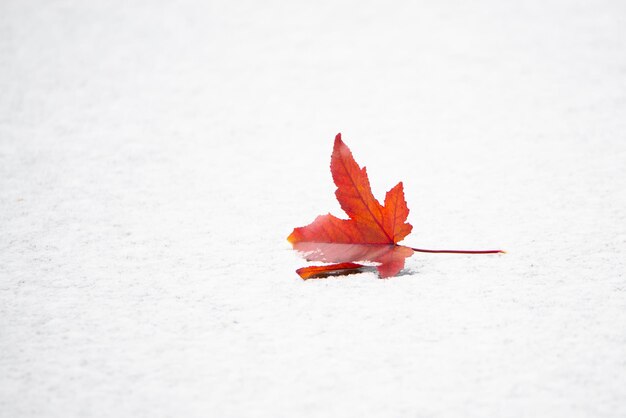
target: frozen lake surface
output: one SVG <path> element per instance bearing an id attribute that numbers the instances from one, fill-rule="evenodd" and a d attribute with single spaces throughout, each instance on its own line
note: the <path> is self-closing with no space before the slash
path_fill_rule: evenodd
<path id="1" fill-rule="evenodd" d="M 433 2 L 333 1 L 312 2 L 124 1 L 96 2 L 2 0 L 0 6 L 0 413 L 4 417 L 455 417 L 626 417 L 626 4 L 622 1 Z M 328 168 L 333 138 L 338 131 L 369 174 L 377 198 L 402 179 L 414 229 L 404 244 L 428 248 L 504 248 L 507 256 L 414 254 L 399 277 L 381 281 L 374 273 L 303 282 L 293 271 L 304 264 L 285 239 L 292 229 L 328 212 L 342 217 Z"/>

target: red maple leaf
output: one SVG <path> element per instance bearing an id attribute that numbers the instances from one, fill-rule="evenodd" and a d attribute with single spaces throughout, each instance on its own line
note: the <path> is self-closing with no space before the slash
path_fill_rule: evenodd
<path id="1" fill-rule="evenodd" d="M 309 225 L 297 228 L 289 235 L 288 241 L 310 261 L 321 261 L 335 264 L 300 268 L 296 271 L 303 279 L 314 278 L 365 270 L 369 267 L 354 262 L 371 262 L 375 264 L 381 278 L 396 276 L 404 266 L 406 258 L 411 256 L 414 251 L 422 252 L 449 253 L 495 253 L 504 252 L 499 250 L 477 251 L 451 250 L 426 250 L 397 245 L 412 231 L 412 225 L 407 222 L 409 211 L 404 196 L 402 181 L 386 193 L 383 205 L 373 196 L 365 167 L 360 168 L 354 159 L 351 152 L 342 140 L 340 132 L 335 139 L 331 160 L 331 171 L 334 182 L 337 187 L 335 194 L 339 203 L 350 219 L 340 219 L 330 214 L 319 216 Z"/>

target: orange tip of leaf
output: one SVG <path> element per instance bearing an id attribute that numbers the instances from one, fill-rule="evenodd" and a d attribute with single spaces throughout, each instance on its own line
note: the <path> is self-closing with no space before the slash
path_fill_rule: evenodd
<path id="1" fill-rule="evenodd" d="M 296 273 L 304 280 L 315 278 L 323 278 L 336 275 L 341 275 L 355 273 L 365 266 L 356 263 L 346 262 L 344 263 L 333 264 L 321 266 L 314 266 L 304 267 L 296 270 Z"/>

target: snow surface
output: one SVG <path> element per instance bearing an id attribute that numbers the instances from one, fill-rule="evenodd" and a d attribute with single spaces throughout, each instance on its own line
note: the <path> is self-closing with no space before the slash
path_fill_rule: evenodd
<path id="1" fill-rule="evenodd" d="M 450 416 L 553 417 L 626 417 L 626 3 L 622 1 L 324 1 L 308 2 L 204 1 L 73 1 L 2 0 L 0 8 L 0 416 L 5 417 L 446 417 Z M 414 230 L 405 243 L 428 248 L 505 248 L 505 256 L 413 255 L 401 276 L 380 281 L 373 272 L 336 279 L 301 281 L 293 270 L 305 265 L 285 240 L 290 231 L 329 211 L 341 216 L 328 167 L 333 140 L 339 130 L 361 164 L 367 165 L 376 196 L 403 179 Z"/>

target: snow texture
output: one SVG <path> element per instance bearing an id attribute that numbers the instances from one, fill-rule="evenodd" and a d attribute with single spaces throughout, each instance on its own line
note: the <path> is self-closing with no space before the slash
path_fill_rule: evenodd
<path id="1" fill-rule="evenodd" d="M 326 1 L 306 2 L 206 1 L 145 1 L 3 0 L 0 4 L 0 409 L 1 417 L 488 417 L 624 417 L 626 413 L 626 6 L 623 1 Z M 425 248 L 507 249 L 507 256 L 414 254 L 399 277 L 381 281 L 374 273 L 303 282 L 293 271 L 304 264 L 285 240 L 293 227 L 305 225 L 324 212 L 343 216 L 334 198 L 329 166 L 333 137 L 340 131 L 359 163 L 367 165 L 376 197 L 403 179 L 414 231 L 404 243 Z"/>

